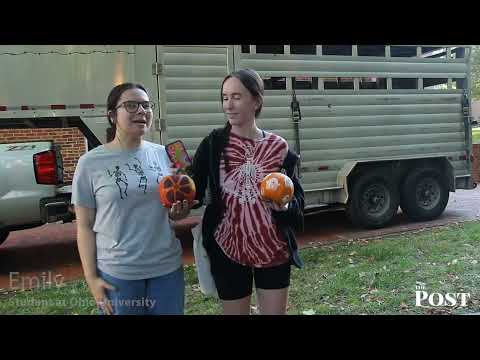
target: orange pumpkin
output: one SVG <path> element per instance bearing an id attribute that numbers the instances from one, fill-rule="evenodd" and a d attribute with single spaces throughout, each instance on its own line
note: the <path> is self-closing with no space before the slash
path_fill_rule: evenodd
<path id="1" fill-rule="evenodd" d="M 191 204 L 195 198 L 196 193 L 196 189 L 194 181 L 188 176 L 184 174 L 176 174 L 174 175 L 168 175 L 162 178 L 159 184 L 158 189 L 161 201 L 164 206 L 170 209 L 176 201 L 181 201 L 186 200 Z"/>
<path id="2" fill-rule="evenodd" d="M 280 205 L 287 203 L 293 198 L 294 186 L 292 180 L 287 176 L 279 172 L 275 172 L 269 174 L 262 179 L 260 186 L 260 194 L 263 200 L 272 201 Z"/>

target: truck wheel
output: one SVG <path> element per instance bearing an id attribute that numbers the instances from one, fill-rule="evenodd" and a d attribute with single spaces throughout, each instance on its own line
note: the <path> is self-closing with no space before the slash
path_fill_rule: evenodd
<path id="1" fill-rule="evenodd" d="M 376 171 L 361 173 L 358 178 L 354 180 L 349 201 L 347 205 L 347 215 L 353 224 L 361 227 L 370 228 L 380 228 L 386 226 L 393 218 L 397 211 L 399 203 L 399 196 L 397 188 L 394 181 L 390 180 L 387 173 L 378 170 Z"/>
<path id="2" fill-rule="evenodd" d="M 4 230 L 0 230 L 0 244 L 2 244 L 7 238 L 9 234 L 9 231 Z"/>
<path id="3" fill-rule="evenodd" d="M 413 169 L 407 176 L 401 187 L 401 198 L 400 205 L 403 212 L 411 219 L 417 221 L 426 221 L 434 219 L 441 215 L 447 205 L 449 197 L 449 192 L 445 178 L 438 169 L 431 167 Z"/>

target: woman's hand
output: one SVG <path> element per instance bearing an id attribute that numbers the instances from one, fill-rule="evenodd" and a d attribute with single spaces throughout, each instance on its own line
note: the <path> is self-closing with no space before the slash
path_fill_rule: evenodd
<path id="1" fill-rule="evenodd" d="M 103 280 L 102 278 L 97 276 L 90 279 L 86 279 L 87 283 L 92 294 L 96 302 L 97 306 L 101 308 L 106 315 L 113 315 L 113 308 L 111 303 L 107 297 L 105 293 L 105 288 L 110 290 L 115 291 L 115 288 L 111 285 Z"/>
<path id="2" fill-rule="evenodd" d="M 169 212 L 169 216 L 171 220 L 176 221 L 186 218 L 189 214 L 190 212 L 190 208 L 198 204 L 199 202 L 198 200 L 194 200 L 191 204 L 186 200 L 181 201 L 183 202 L 179 201 L 175 202 L 172 206 Z"/>
<path id="3" fill-rule="evenodd" d="M 288 209 L 288 201 L 287 203 L 279 204 L 275 202 L 271 201 L 263 200 L 264 202 L 267 206 L 268 207 L 276 211 L 287 211 Z"/>

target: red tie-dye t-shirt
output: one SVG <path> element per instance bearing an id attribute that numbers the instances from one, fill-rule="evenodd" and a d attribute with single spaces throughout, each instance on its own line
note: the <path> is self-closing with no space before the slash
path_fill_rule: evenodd
<path id="1" fill-rule="evenodd" d="M 287 243 L 279 231 L 272 216 L 271 211 L 260 198 L 260 181 L 270 173 L 279 171 L 288 151 L 288 144 L 284 139 L 274 134 L 266 133 L 264 138 L 256 140 L 246 138 L 230 133 L 229 142 L 225 149 L 225 153 L 229 160 L 229 173 L 225 173 L 225 165 L 223 156 L 220 165 L 220 183 L 222 190 L 221 194 L 222 200 L 226 206 L 225 214 L 215 233 L 215 239 L 226 255 L 234 261 L 243 265 L 255 267 L 269 267 L 279 265 L 287 262 L 289 257 Z"/>

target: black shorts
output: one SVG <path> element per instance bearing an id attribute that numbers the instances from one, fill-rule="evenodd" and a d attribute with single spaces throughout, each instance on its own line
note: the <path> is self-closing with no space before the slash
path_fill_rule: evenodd
<path id="1" fill-rule="evenodd" d="M 212 275 L 214 279 L 220 300 L 235 300 L 243 298 L 252 294 L 253 279 L 255 282 L 255 287 L 261 289 L 282 289 L 288 287 L 290 283 L 291 266 L 289 262 L 277 266 L 265 268 L 254 268 L 242 265 L 228 258 L 218 244 L 213 240 L 213 245 L 209 253 Z"/>

